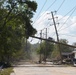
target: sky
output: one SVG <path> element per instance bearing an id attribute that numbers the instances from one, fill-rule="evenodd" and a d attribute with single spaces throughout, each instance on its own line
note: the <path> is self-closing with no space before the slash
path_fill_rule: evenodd
<path id="1" fill-rule="evenodd" d="M 35 29 L 37 30 L 37 34 L 34 36 L 36 36 L 40 37 L 40 33 L 42 29 L 42 37 L 45 38 L 46 38 L 46 27 L 47 29 L 47 38 L 50 37 L 51 37 L 56 40 L 57 39 L 54 26 L 53 20 L 51 14 L 52 11 L 53 13 L 56 25 L 58 31 L 59 39 L 64 39 L 68 40 L 69 45 L 70 44 L 74 44 L 72 43 L 76 42 L 76 0 L 33 0 L 37 2 L 38 6 L 36 12 L 34 13 L 34 17 L 32 18 L 33 22 L 32 24 Z M 30 43 L 32 43 L 32 44 L 40 42 L 40 40 L 32 38 L 29 38 Z"/>

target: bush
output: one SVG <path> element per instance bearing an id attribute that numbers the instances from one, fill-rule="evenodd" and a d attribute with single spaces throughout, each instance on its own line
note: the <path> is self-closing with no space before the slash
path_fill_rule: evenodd
<path id="1" fill-rule="evenodd" d="M 0 75 L 9 75 L 13 72 L 13 68 L 7 68 L 3 69 L 0 73 Z"/>

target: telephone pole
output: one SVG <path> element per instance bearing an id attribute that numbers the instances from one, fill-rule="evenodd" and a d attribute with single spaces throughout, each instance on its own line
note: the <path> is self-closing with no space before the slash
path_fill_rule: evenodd
<path id="1" fill-rule="evenodd" d="M 41 63 L 41 48 L 42 40 L 41 38 L 40 49 L 40 58 L 39 56 L 40 60 L 39 58 L 39 63 Z M 42 39 L 42 31 L 41 29 L 40 36 Z"/>
<path id="2" fill-rule="evenodd" d="M 47 38 L 47 27 L 46 29 L 46 40 Z"/>
<path id="3" fill-rule="evenodd" d="M 45 64 L 46 62 L 46 57 L 47 45 L 47 41 L 45 41 L 45 47 L 44 58 Z M 46 29 L 46 40 L 47 38 L 47 27 Z"/>
<path id="4" fill-rule="evenodd" d="M 51 12 L 54 25 L 56 33 L 57 38 L 57 42 L 59 42 L 59 38 L 57 29 L 54 17 L 53 12 Z M 59 43 L 58 45 L 58 49 L 59 49 L 61 62 L 62 62 L 62 57 L 60 47 Z"/>

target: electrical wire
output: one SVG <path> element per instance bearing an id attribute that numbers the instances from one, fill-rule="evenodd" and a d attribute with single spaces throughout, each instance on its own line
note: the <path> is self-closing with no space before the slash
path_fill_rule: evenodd
<path id="1" fill-rule="evenodd" d="M 54 5 L 54 3 L 58 0 L 54 0 L 54 1 L 46 10 L 46 11 Z"/>
<path id="2" fill-rule="evenodd" d="M 70 10 L 65 16 L 58 20 L 58 21 L 61 20 L 68 14 L 73 10 L 74 10 L 64 23 L 63 26 L 74 12 L 75 10 L 76 5 L 75 7 L 72 7 L 74 8 Z M 59 10 L 63 4 L 65 0 L 63 0 L 62 4 L 60 6 L 57 11 L 59 11 Z M 45 29 L 44 27 L 42 30 Z M 41 17 L 43 15 L 42 13 Z M 62 28 L 61 26 L 60 28 Z M 55 0 L 55 1 L 56 1 L 57 0 Z M 68 28 L 68 27 L 67 26 L 67 28 Z"/>
<path id="3" fill-rule="evenodd" d="M 39 24 L 46 20 L 47 18 L 47 17 L 37 23 L 38 24 Z M 52 21 L 52 18 L 51 19 Z"/>
<path id="4" fill-rule="evenodd" d="M 33 24 L 34 24 L 40 14 L 47 2 L 47 0 L 46 0 L 43 5 L 36 18 Z"/>
<path id="5" fill-rule="evenodd" d="M 76 23 L 74 23 L 72 24 L 71 25 L 66 27 L 61 30 L 61 31 L 66 29 L 73 25 L 74 24 Z M 54 34 L 52 36 L 56 35 L 55 34 L 55 31 Z M 59 32 L 59 31 L 58 30 L 58 32 Z M 59 33 L 59 35 L 60 35 L 60 34 Z M 69 34 L 69 36 L 70 36 L 70 35 Z"/>
<path id="6" fill-rule="evenodd" d="M 66 13 L 63 17 L 58 20 L 59 21 L 66 17 L 67 15 L 75 9 L 76 9 L 76 4 L 70 11 Z M 53 37 L 55 34 L 54 32 Z M 59 28 L 58 31 L 59 33 Z M 66 28 L 68 28 L 67 26 Z M 64 24 L 64 23 L 63 22 L 63 24 Z M 64 27 L 64 29 L 65 29 L 65 28 Z M 63 29 L 62 28 L 62 30 L 63 30 Z"/>
<path id="7" fill-rule="evenodd" d="M 53 4 L 58 0 L 54 0 L 54 2 L 47 8 L 43 14 L 41 14 L 41 16 L 35 20 L 35 22 L 33 24 L 42 16 L 44 16 L 42 15 L 46 16 L 44 15 L 47 10 L 53 6 Z M 39 15 L 38 14 L 38 16 L 39 16 Z"/>
<path id="8" fill-rule="evenodd" d="M 58 20 L 59 21 L 63 19 L 64 18 L 76 8 L 76 4 L 70 11 L 66 13 L 63 17 Z"/>
<path id="9" fill-rule="evenodd" d="M 74 24 L 76 23 L 71 24 L 71 25 L 66 27 L 60 30 L 66 30 L 64 29 L 68 28 Z"/>
<path id="10" fill-rule="evenodd" d="M 50 26 L 53 26 L 53 24 L 50 24 L 50 22 L 47 23 L 47 26 L 42 29 L 39 30 L 37 31 L 40 31 L 50 27 Z M 50 24 L 50 25 L 49 24 Z M 48 25 L 49 25 L 49 26 Z"/>
<path id="11" fill-rule="evenodd" d="M 64 25 L 70 18 L 72 15 L 76 10 L 76 8 L 75 8 L 67 19 L 58 30 L 58 32 L 60 28 L 61 29 Z"/>
<path id="12" fill-rule="evenodd" d="M 76 37 L 76 36 L 67 34 L 60 34 L 58 35 L 63 35 L 72 37 Z"/>
<path id="13" fill-rule="evenodd" d="M 64 4 L 65 0 L 63 0 L 61 4 L 57 10 L 57 13 L 59 11 L 63 4 Z"/>
<path id="14" fill-rule="evenodd" d="M 59 32 L 59 30 L 67 21 L 74 12 L 76 8 L 76 4 L 64 17 L 58 20 L 58 21 L 61 20 L 68 14 L 73 10 L 74 10 L 68 18 L 58 30 Z M 53 37 L 55 35 L 54 33 Z M 68 28 L 67 26 L 66 28 Z M 64 29 L 65 29 L 65 28 L 64 27 Z"/>

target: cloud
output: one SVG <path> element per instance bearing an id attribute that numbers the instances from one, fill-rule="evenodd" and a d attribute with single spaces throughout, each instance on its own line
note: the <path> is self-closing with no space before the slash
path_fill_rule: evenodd
<path id="1" fill-rule="evenodd" d="M 58 30 L 59 36 L 59 38 L 66 39 L 68 40 L 71 45 L 72 43 L 76 42 L 76 36 L 75 38 L 76 32 L 76 16 L 71 16 L 73 17 L 59 15 L 55 15 L 54 17 L 55 17 L 56 25 Z M 47 12 L 44 12 L 40 14 L 38 19 L 36 20 L 35 21 L 33 26 L 35 27 L 33 28 L 36 28 L 38 32 L 38 34 L 41 32 L 39 31 L 43 29 L 43 30 L 44 35 L 46 31 L 45 28 L 49 29 L 48 30 L 47 33 L 48 31 L 47 35 L 48 33 L 48 37 L 52 37 L 56 40 L 55 28 L 54 27 L 52 18 L 51 13 L 50 11 L 45 11 Z M 35 43 L 38 41 L 35 42 L 35 39 L 33 43 L 36 42 Z M 57 20 L 56 18 L 57 16 L 58 18 Z M 51 14 L 46 14 L 49 13 Z M 40 36 L 40 35 L 36 35 L 39 36 Z M 58 24 L 59 22 L 59 26 Z M 51 26 L 50 27 L 50 25 L 51 25 Z M 44 36 L 45 38 L 45 35 Z"/>

